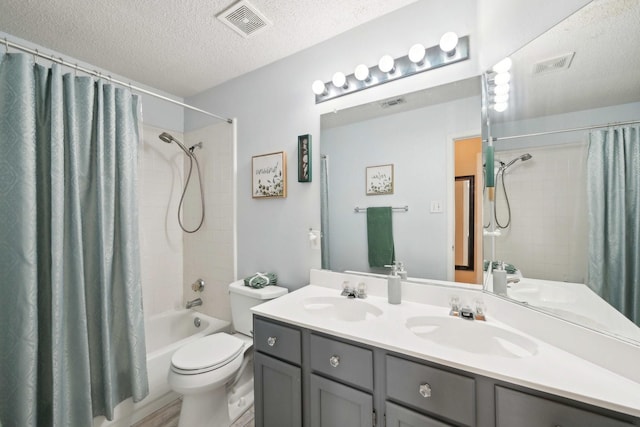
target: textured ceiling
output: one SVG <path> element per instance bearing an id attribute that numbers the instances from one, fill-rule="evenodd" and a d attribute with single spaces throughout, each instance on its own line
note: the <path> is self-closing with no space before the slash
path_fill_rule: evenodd
<path id="1" fill-rule="evenodd" d="M 524 119 L 640 101 L 640 0 L 595 0 L 510 56 L 513 60 L 510 107 L 503 113 L 493 113 L 491 121 L 496 122 Z M 535 73 L 536 64 L 572 52 L 576 52 L 569 68 L 543 73 Z"/>
<path id="2" fill-rule="evenodd" d="M 274 24 L 250 38 L 243 38 L 217 19 L 216 15 L 234 4 L 236 0 L 181 0 L 161 1 L 139 0 L 110 0 L 103 2 L 80 0 L 1 0 L 0 5 L 0 30 L 116 74 L 181 97 L 188 97 L 240 75 L 256 69 L 314 45 L 366 22 L 412 3 L 417 0 L 249 0 L 268 19 Z"/>

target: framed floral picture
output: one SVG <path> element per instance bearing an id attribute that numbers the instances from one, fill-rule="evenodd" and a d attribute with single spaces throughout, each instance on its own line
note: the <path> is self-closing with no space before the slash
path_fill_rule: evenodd
<path id="1" fill-rule="evenodd" d="M 252 156 L 252 198 L 283 198 L 287 196 L 286 153 L 283 151 L 262 155 Z"/>
<path id="2" fill-rule="evenodd" d="M 394 190 L 394 164 L 388 164 L 386 165 L 371 166 L 366 168 L 366 195 L 382 195 L 393 194 Z"/>

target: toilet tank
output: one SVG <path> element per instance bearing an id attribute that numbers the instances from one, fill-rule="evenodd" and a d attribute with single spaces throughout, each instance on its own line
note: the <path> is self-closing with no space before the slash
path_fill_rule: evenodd
<path id="1" fill-rule="evenodd" d="M 229 289 L 231 305 L 232 320 L 235 331 L 251 337 L 253 334 L 252 313 L 250 309 L 252 307 L 272 299 L 282 296 L 288 292 L 287 288 L 272 285 L 257 289 L 245 286 L 243 279 L 230 284 Z"/>

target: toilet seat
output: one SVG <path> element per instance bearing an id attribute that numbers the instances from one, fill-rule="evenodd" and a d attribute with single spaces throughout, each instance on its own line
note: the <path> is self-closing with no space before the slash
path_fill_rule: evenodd
<path id="1" fill-rule="evenodd" d="M 243 354 L 244 348 L 244 342 L 240 339 L 226 333 L 216 333 L 199 339 L 182 347 L 174 353 L 171 359 L 171 370 L 177 374 L 188 375 L 195 375 L 215 370 L 231 362 L 239 356 Z"/>

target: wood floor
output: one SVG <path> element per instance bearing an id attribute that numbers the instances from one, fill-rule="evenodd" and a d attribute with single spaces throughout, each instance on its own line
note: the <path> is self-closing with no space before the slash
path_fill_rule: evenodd
<path id="1" fill-rule="evenodd" d="M 177 427 L 178 425 L 180 410 L 182 402 L 182 399 L 178 399 L 173 402 L 153 413 L 131 426 L 132 427 Z M 231 427 L 254 427 L 254 409 L 253 406 L 243 414 Z"/>

